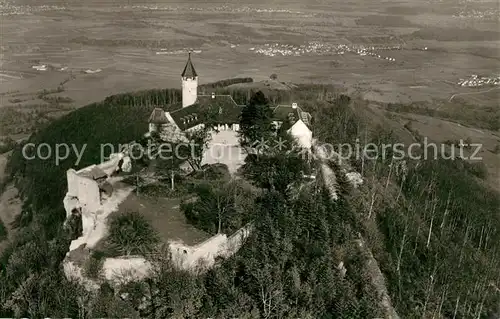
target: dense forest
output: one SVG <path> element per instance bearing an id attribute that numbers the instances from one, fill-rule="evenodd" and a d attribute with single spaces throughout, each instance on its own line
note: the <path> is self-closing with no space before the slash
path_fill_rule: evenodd
<path id="1" fill-rule="evenodd" d="M 65 171 L 74 166 L 77 157 L 73 155 L 56 167 L 53 162 L 23 159 L 19 144 L 8 162 L 9 181 L 18 187 L 24 202 L 22 214 L 15 221 L 16 234 L 0 257 L 0 316 L 54 317 L 247 318 L 368 318 L 383 317 L 383 312 L 370 273 L 366 267 L 366 256 L 357 248 L 356 239 L 365 238 L 384 275 L 391 300 L 401 318 L 487 318 L 499 311 L 500 301 L 500 230 L 499 197 L 475 176 L 465 171 L 460 160 L 406 162 L 403 171 L 390 159 L 363 160 L 353 159 L 341 164 L 332 162 L 341 190 L 339 200 L 333 201 L 325 189 L 321 174 L 313 181 L 303 179 L 302 172 L 315 166 L 314 161 L 305 160 L 290 149 L 249 158 L 243 168 L 244 178 L 253 188 L 221 176 L 212 178 L 200 174 L 198 183 L 187 191 L 200 195 L 197 202 L 182 204 L 189 221 L 210 233 L 235 230 L 251 220 L 255 223 L 252 235 L 238 253 L 229 259 L 219 261 L 216 267 L 198 275 L 174 269 L 167 253 L 156 254 L 157 269 L 149 279 L 119 287 L 103 284 L 98 291 L 91 293 L 64 278 L 61 262 L 68 250 L 70 236 L 62 226 L 65 216 L 62 201 L 66 188 Z M 141 139 L 147 128 L 147 119 L 153 107 L 178 108 L 181 97 L 180 90 L 143 91 L 112 96 L 64 116 L 30 138 L 29 142 L 37 143 L 88 145 L 78 168 L 99 161 L 100 143 L 119 144 Z M 364 101 L 339 95 L 333 86 L 299 85 L 293 91 L 265 91 L 265 98 L 256 99 L 254 91 L 213 85 L 208 88 L 231 94 L 237 102 L 257 110 L 270 104 L 296 102 L 313 115 L 312 129 L 317 140 L 328 143 L 352 143 L 358 138 L 377 144 L 394 142 L 399 138 L 385 127 L 375 127 L 362 111 Z M 343 178 L 346 164 L 363 173 L 365 184 L 355 189 Z M 222 201 L 228 208 L 218 215 L 215 199 Z M 267 129 L 266 112 L 261 112 L 261 130 Z M 215 207 L 202 219 L 198 213 L 207 207 Z M 248 139 L 258 138 L 260 133 L 251 132 Z M 247 194 L 255 188 L 260 192 Z"/>

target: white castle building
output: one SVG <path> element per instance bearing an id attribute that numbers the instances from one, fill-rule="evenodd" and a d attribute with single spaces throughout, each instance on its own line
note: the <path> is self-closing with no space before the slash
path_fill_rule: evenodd
<path id="1" fill-rule="evenodd" d="M 173 134 L 177 134 L 178 139 L 182 139 L 182 132 L 196 129 L 204 125 L 204 111 L 212 108 L 216 110 L 215 125 L 218 131 L 225 130 L 230 130 L 236 132 L 239 130 L 239 118 L 244 105 L 238 105 L 234 100 L 231 95 L 218 95 L 214 93 L 207 95 L 198 95 L 198 76 L 191 59 L 190 53 L 187 62 L 181 75 L 182 91 L 182 106 L 174 111 L 167 112 L 160 108 L 155 108 L 152 113 L 149 119 L 149 133 L 155 131 L 161 134 L 166 134 L 171 138 Z M 294 137 L 299 145 L 310 150 L 312 141 L 312 132 L 310 128 L 311 115 L 307 112 L 303 111 L 295 102 L 290 105 L 278 105 L 272 107 L 273 113 L 273 121 L 278 128 L 284 121 L 289 121 L 290 125 L 288 133 Z"/>

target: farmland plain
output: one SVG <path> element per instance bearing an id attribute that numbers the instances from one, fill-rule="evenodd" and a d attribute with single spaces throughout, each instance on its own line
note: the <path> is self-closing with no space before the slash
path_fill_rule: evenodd
<path id="1" fill-rule="evenodd" d="M 457 16 L 464 5 L 442 2 L 397 2 L 333 1 L 273 2 L 269 4 L 259 1 L 242 4 L 207 3 L 202 1 L 141 3 L 126 1 L 103 2 L 93 1 L 47 1 L 43 3 L 32 1 L 3 2 L 1 59 L 2 71 L 1 105 L 23 105 L 11 95 L 30 95 L 44 89 L 52 90 L 65 81 L 63 95 L 73 99 L 75 107 L 99 100 L 110 94 L 153 87 L 179 87 L 179 74 L 186 57 L 185 49 L 196 50 L 194 58 L 202 83 L 237 76 L 249 76 L 256 80 L 267 79 L 271 72 L 278 74 L 281 80 L 293 82 L 329 82 L 361 92 L 369 99 L 402 102 L 446 98 L 463 90 L 455 85 L 459 79 L 474 74 L 491 74 L 499 71 L 500 26 L 498 16 L 481 18 Z M 484 10 L 495 7 L 495 2 L 467 4 Z M 355 51 L 359 48 L 366 48 L 375 55 L 360 55 Z M 46 65 L 47 70 L 32 69 L 37 65 Z M 338 49 L 338 45 L 345 45 L 347 49 Z"/>

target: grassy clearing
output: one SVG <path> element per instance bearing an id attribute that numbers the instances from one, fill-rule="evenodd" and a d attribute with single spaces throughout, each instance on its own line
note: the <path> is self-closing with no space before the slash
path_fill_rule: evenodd
<path id="1" fill-rule="evenodd" d="M 442 102 L 436 106 L 436 103 L 424 102 L 417 102 L 409 104 L 391 103 L 386 104 L 385 107 L 389 111 L 401 113 L 411 113 L 450 120 L 467 126 L 488 129 L 494 131 L 500 130 L 500 111 L 497 107 L 489 106 L 474 105 L 467 103 L 462 103 L 459 101 L 454 101 L 452 102 Z"/>

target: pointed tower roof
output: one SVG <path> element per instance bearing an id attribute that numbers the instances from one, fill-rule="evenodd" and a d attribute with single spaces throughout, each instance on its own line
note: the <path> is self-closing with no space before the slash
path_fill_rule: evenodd
<path id="1" fill-rule="evenodd" d="M 189 53 L 188 58 L 188 60 L 183 71 L 181 75 L 183 77 L 196 77 L 198 76 L 195 70 L 191 60 L 191 53 Z"/>

